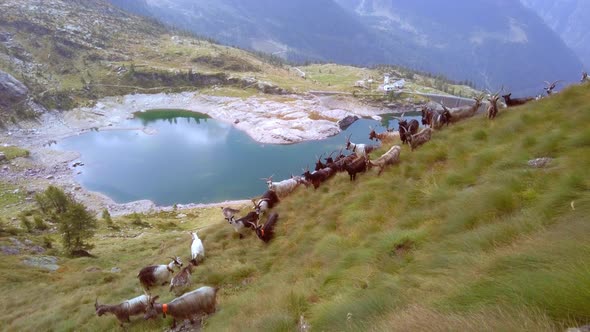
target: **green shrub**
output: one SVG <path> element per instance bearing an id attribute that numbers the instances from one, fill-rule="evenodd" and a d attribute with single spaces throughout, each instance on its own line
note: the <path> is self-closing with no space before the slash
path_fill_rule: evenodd
<path id="1" fill-rule="evenodd" d="M 33 219 L 34 219 L 35 227 L 38 230 L 44 230 L 48 229 L 48 227 L 45 223 L 40 215 L 35 215 Z"/>
<path id="2" fill-rule="evenodd" d="M 20 223 L 22 228 L 26 230 L 26 231 L 30 233 L 33 231 L 33 227 L 32 223 L 28 220 L 28 217 L 23 214 L 21 214 L 19 218 L 20 218 Z"/>

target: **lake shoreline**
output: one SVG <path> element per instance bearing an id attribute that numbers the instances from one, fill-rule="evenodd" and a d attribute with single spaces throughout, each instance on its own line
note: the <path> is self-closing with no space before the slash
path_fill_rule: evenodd
<path id="1" fill-rule="evenodd" d="M 106 195 L 83 188 L 74 178 L 79 169 L 73 166 L 81 156 L 79 151 L 56 151 L 50 147 L 55 141 L 96 130 L 142 130 L 148 134 L 154 134 L 149 127 L 139 128 L 124 128 L 118 127 L 125 121 L 133 117 L 133 113 L 153 109 L 181 109 L 206 114 L 217 120 L 225 122 L 246 133 L 257 142 L 273 144 L 291 144 L 312 140 L 322 139 L 340 133 L 337 121 L 347 116 L 372 117 L 386 113 L 397 113 L 390 109 L 373 107 L 361 104 L 352 97 L 317 97 L 309 95 L 295 95 L 276 97 L 259 96 L 244 99 L 228 97 L 216 97 L 201 95 L 197 92 L 185 92 L 174 94 L 134 95 L 102 98 L 92 107 L 84 107 L 65 112 L 49 111 L 42 114 L 37 121 L 20 124 L 19 128 L 10 128 L 6 131 L 8 135 L 0 140 L 0 144 L 18 146 L 30 150 L 30 158 L 18 158 L 0 170 L 0 174 L 11 183 L 17 185 L 29 195 L 27 200 L 31 202 L 33 193 L 43 191 L 48 185 L 57 185 L 97 213 L 106 208 L 115 216 L 135 213 L 145 213 L 174 210 L 173 206 L 159 206 L 147 199 L 126 203 L 118 203 Z M 178 211 L 200 208 L 226 206 L 242 206 L 251 203 L 248 199 L 211 203 L 176 204 Z"/>

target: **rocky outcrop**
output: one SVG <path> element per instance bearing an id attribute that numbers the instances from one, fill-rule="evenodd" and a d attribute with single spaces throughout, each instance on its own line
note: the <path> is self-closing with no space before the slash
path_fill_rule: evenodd
<path id="1" fill-rule="evenodd" d="M 59 269 L 59 265 L 57 265 L 58 259 L 57 257 L 51 256 L 37 256 L 33 257 L 30 257 L 23 260 L 23 264 L 33 267 L 50 270 L 51 271 L 55 271 Z"/>
<path id="2" fill-rule="evenodd" d="M 5 72 L 0 70 L 0 110 L 7 110 L 12 108 L 19 104 L 23 104 L 26 100 L 29 91 L 26 86 L 11 75 Z"/>
<path id="3" fill-rule="evenodd" d="M 355 115 L 350 115 L 338 121 L 338 125 L 341 130 L 345 130 L 346 129 L 356 121 L 360 118 L 359 117 Z"/>

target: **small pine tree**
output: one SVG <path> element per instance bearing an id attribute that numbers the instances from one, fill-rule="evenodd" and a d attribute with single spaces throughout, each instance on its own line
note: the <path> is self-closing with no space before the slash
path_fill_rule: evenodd
<path id="1" fill-rule="evenodd" d="M 77 251 L 91 249 L 92 245 L 86 241 L 93 237 L 97 226 L 96 218 L 89 212 L 83 204 L 76 202 L 71 202 L 66 212 L 60 215 L 60 221 L 59 228 L 62 235 L 62 242 L 64 247 L 70 254 Z"/>
<path id="2" fill-rule="evenodd" d="M 68 206 L 72 201 L 70 197 L 64 193 L 64 191 L 57 187 L 53 186 L 49 186 L 43 193 L 39 193 L 35 195 L 35 199 L 40 208 L 42 212 L 48 215 L 56 214 L 58 215 L 63 213 L 67 210 Z"/>

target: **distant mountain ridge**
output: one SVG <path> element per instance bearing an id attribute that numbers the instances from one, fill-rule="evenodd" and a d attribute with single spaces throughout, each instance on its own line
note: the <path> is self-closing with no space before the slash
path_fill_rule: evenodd
<path id="1" fill-rule="evenodd" d="M 521 0 L 522 3 L 533 10 L 544 19 L 548 26 L 558 33 L 568 46 L 572 48 L 580 58 L 584 64 L 586 69 L 590 69 L 590 22 L 589 18 L 590 12 L 590 1 L 584 0 Z"/>
<path id="2" fill-rule="evenodd" d="M 513 91 L 530 94 L 542 93 L 543 81 L 560 79 L 575 81 L 583 65 L 574 53 L 540 18 L 517 1 L 461 0 L 446 2 L 435 0 L 396 1 L 392 0 L 311 0 L 289 1 L 259 0 L 220 0 L 213 2 L 205 0 L 132 0 L 143 4 L 137 8 L 144 10 L 146 4 L 151 15 L 166 23 L 214 38 L 224 43 L 280 55 L 294 61 L 315 60 L 360 65 L 395 64 L 445 75 L 452 79 L 475 81 L 481 88 L 495 89 L 503 85 Z M 122 0 L 110 0 L 115 3 Z"/>

